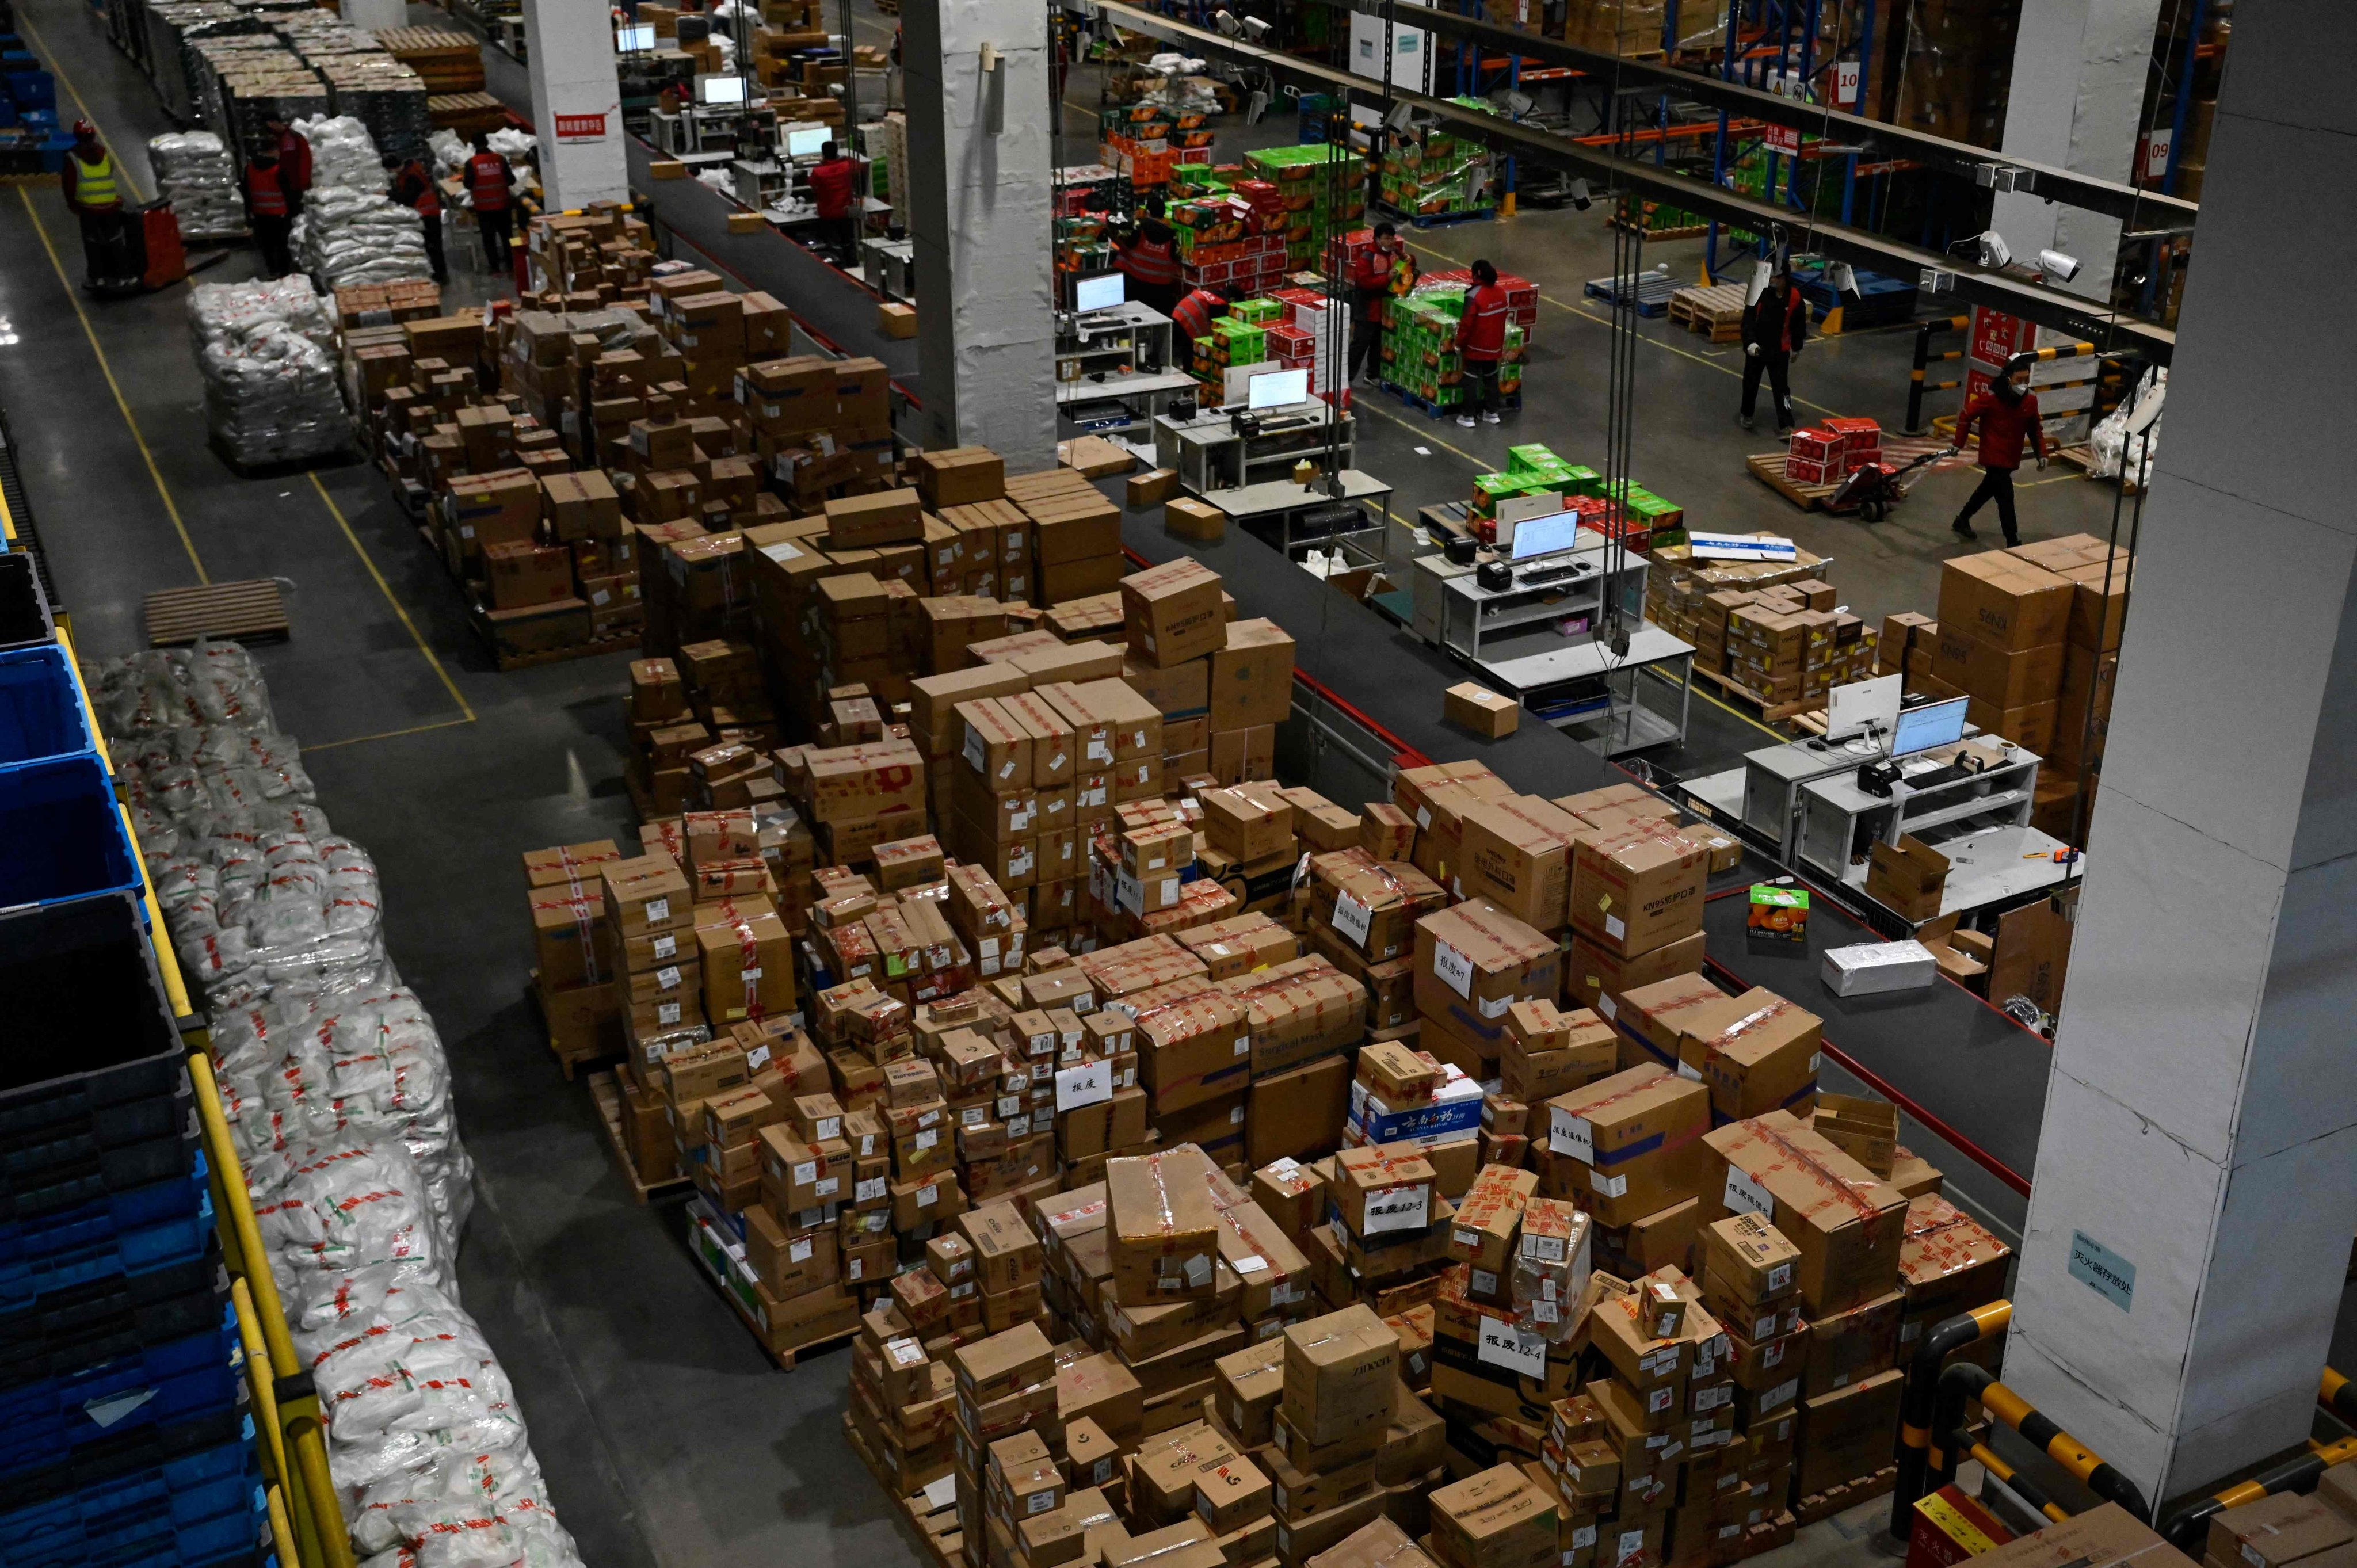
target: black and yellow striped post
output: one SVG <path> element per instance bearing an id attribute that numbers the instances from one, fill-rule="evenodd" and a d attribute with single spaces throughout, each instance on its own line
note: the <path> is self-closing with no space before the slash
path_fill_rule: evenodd
<path id="1" fill-rule="evenodd" d="M 1944 1368 L 1939 1378 L 1934 1431 L 1940 1434 L 1936 1474 L 1943 1484 L 1953 1478 L 1963 1443 L 1960 1434 L 1966 1401 L 1977 1398 L 1991 1418 L 2017 1431 L 2100 1498 L 2121 1506 L 2140 1520 L 2149 1520 L 2152 1512 L 2137 1486 L 1983 1368 L 1973 1363 L 1960 1363 Z"/>
<path id="2" fill-rule="evenodd" d="M 2311 1491 L 2324 1470 L 2337 1464 L 2357 1460 L 2357 1436 L 2321 1445 L 2311 1444 L 2310 1451 L 2266 1467 L 2249 1477 L 2175 1510 L 2158 1525 L 2159 1533 L 2179 1549 L 2198 1554 L 2210 1519 L 2225 1510 L 2253 1503 L 2275 1493 Z"/>
<path id="3" fill-rule="evenodd" d="M 1897 1479 L 1889 1530 L 1892 1539 L 1903 1543 L 1910 1537 L 1914 1504 L 1931 1489 L 1930 1477 L 1944 1457 L 1935 1444 L 1934 1427 L 1940 1374 L 1949 1355 L 2005 1331 L 2010 1321 L 2011 1302 L 1998 1301 L 1940 1321 L 1928 1330 L 1909 1365 L 1903 1397 Z"/>
<path id="4" fill-rule="evenodd" d="M 1932 336 L 1936 332 L 1969 330 L 1971 317 L 1963 315 L 1949 317 L 1929 319 L 1917 326 L 1904 434 L 1916 436 L 1924 433 L 1922 413 L 1925 392 L 1952 390 L 1962 384 L 1956 380 L 1930 384 L 1927 380 L 1930 364 L 1961 360 L 1966 351 L 1959 348 L 1932 356 L 1931 349 Z"/>
<path id="5" fill-rule="evenodd" d="M 2318 1399 L 2319 1405 L 2343 1423 L 2357 1429 L 2357 1383 L 2328 1367 L 2322 1372 Z"/>

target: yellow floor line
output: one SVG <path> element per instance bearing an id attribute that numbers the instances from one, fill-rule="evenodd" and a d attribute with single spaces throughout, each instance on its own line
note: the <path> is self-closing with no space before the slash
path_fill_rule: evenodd
<path id="1" fill-rule="evenodd" d="M 474 716 L 470 714 L 463 717 L 447 719 L 390 731 L 348 737 L 326 743 L 307 744 L 301 746 L 302 752 L 308 753 L 425 733 L 453 727 L 461 727 L 475 722 Z"/>
<path id="2" fill-rule="evenodd" d="M 81 117 L 98 126 L 98 117 L 80 93 L 75 83 L 64 69 L 58 55 L 47 46 L 23 12 L 16 15 L 16 26 L 35 46 L 38 59 L 65 85 L 70 95 L 81 112 Z M 118 176 L 140 203 L 148 200 L 118 154 L 115 162 Z M 101 126 L 101 139 L 112 148 Z"/>
<path id="3" fill-rule="evenodd" d="M 67 273 L 45 224 L 40 219 L 29 189 L 20 187 L 18 192 L 93 352 L 102 374 L 142 457 L 200 584 L 210 585 L 210 579 L 195 547 L 177 505 L 119 385 L 80 298 L 80 293 Z"/>
<path id="4" fill-rule="evenodd" d="M 1765 724 L 1710 693 L 1698 680 L 1691 687 L 1692 694 L 1723 710 L 1739 721 L 1782 743 L 1789 743 L 1793 737 Z M 1678 683 L 1658 670 L 1649 669 L 1646 672 L 1674 687 Z"/>
<path id="5" fill-rule="evenodd" d="M 396 616 L 463 714 L 466 723 L 474 723 L 478 717 L 387 583 L 343 513 L 315 472 L 308 476 L 318 496 L 347 539 Z"/>
<path id="6" fill-rule="evenodd" d="M 1640 335 L 1641 341 L 1657 349 L 1680 356 L 1739 380 L 1741 370 L 1672 344 Z M 1610 318 L 1563 301 L 1541 290 L 1537 296 L 1544 302 L 1567 313 L 1609 328 L 1612 324 Z M 1458 267 L 1468 263 L 1439 250 L 1411 241 L 1411 247 Z M 1792 403 L 1823 413 L 1833 414 L 1839 411 L 1796 395 Z"/>

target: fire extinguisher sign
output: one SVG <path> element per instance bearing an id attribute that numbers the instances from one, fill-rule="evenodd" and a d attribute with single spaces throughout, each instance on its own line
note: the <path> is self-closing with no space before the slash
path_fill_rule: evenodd
<path id="1" fill-rule="evenodd" d="M 605 139 L 607 133 L 608 113 L 602 112 L 583 113 L 557 113 L 553 116 L 556 139 L 561 142 L 598 141 Z"/>

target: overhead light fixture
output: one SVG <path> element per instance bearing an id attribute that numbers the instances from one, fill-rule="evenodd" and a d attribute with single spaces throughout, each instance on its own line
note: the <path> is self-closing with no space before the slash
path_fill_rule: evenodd
<path id="1" fill-rule="evenodd" d="M 2052 249 L 2042 249 L 2038 252 L 2040 268 L 2050 277 L 2059 282 L 2067 283 L 2072 280 L 2082 268 L 2083 263 L 2077 258 Z"/>
<path id="2" fill-rule="evenodd" d="M 1570 184 L 1570 199 L 1576 210 L 1586 211 L 1592 206 L 1592 196 L 1587 181 L 1583 178 L 1575 178 Z"/>

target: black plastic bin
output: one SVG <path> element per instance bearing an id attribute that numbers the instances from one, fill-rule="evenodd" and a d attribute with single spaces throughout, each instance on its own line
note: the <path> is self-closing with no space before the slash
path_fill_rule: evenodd
<path id="1" fill-rule="evenodd" d="M 54 640 L 54 623 L 31 556 L 26 553 L 0 551 L 0 651 Z"/>

